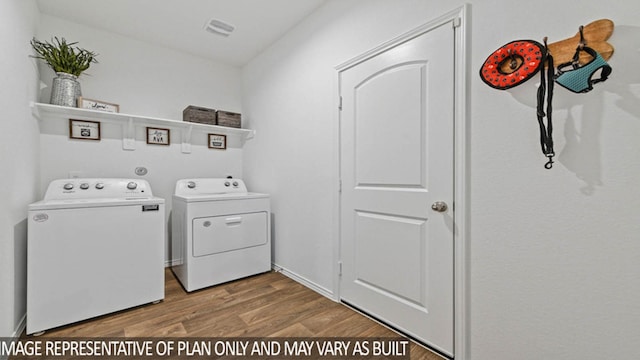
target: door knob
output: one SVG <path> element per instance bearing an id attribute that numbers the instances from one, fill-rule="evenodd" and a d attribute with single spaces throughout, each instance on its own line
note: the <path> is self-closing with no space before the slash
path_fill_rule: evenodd
<path id="1" fill-rule="evenodd" d="M 444 212 L 446 211 L 448 207 L 446 203 L 442 201 L 436 201 L 438 202 L 434 202 L 431 206 L 432 210 L 436 211 L 437 212 Z"/>

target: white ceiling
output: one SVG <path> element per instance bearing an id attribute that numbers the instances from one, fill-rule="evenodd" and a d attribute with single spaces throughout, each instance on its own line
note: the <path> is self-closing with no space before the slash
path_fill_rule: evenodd
<path id="1" fill-rule="evenodd" d="M 213 60 L 237 66 L 243 66 L 327 0 L 36 0 L 41 12 L 71 21 L 148 42 L 186 52 Z M 228 38 L 212 34 L 204 30 L 205 25 L 212 17 L 235 26 L 233 33 Z"/>

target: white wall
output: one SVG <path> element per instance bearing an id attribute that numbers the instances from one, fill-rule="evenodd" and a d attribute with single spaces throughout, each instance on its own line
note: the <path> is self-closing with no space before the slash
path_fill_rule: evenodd
<path id="1" fill-rule="evenodd" d="M 337 95 L 335 66 L 425 22 L 430 18 L 417 12 L 407 17 L 416 7 L 425 8 L 423 1 L 405 1 L 402 7 L 391 1 L 367 0 L 332 1 L 318 10 L 295 29 L 243 69 L 243 109 L 252 122 L 248 125 L 260 134 L 247 148 L 244 171 L 252 189 L 271 193 L 274 218 L 274 261 L 280 266 L 307 280 L 326 293 L 334 293 L 334 254 L 333 231 L 334 207 L 333 198 L 335 161 L 337 142 L 335 135 L 336 93 Z M 443 4 L 432 11 L 434 17 L 453 8 L 450 4 Z M 386 21 L 380 22 L 382 12 Z"/>
<path id="2" fill-rule="evenodd" d="M 470 274 L 470 359 L 588 359 L 637 357 L 636 341 L 640 336 L 640 270 L 640 191 L 634 191 L 640 179 L 640 106 L 640 76 L 631 64 L 637 64 L 640 46 L 639 2 L 627 0 L 611 5 L 593 0 L 581 2 L 547 0 L 516 5 L 507 0 L 471 1 L 469 136 Z M 336 290 L 332 276 L 334 269 L 333 246 L 336 133 L 336 65 L 461 5 L 463 1 L 395 0 L 333 0 L 322 7 L 243 69 L 243 109 L 260 135 L 245 148 L 245 175 L 252 189 L 273 194 L 275 262 L 328 292 Z M 611 41 L 617 50 L 610 62 L 613 68 L 612 78 L 587 94 L 576 95 L 558 87 L 554 101 L 555 141 L 558 155 L 554 170 L 544 170 L 545 157 L 540 153 L 535 108 L 535 79 L 509 91 L 493 90 L 480 81 L 477 72 L 487 56 L 499 46 L 515 39 L 560 40 L 575 34 L 579 25 L 610 17 L 617 25 Z"/>
<path id="3" fill-rule="evenodd" d="M 239 77 L 241 72 L 238 68 L 197 57 L 177 51 L 71 22 L 48 15 L 42 14 L 38 29 L 38 40 L 51 41 L 52 36 L 63 37 L 68 41 L 78 42 L 78 46 L 98 53 L 98 64 L 92 64 L 89 70 L 80 77 L 83 96 L 119 104 L 121 113 L 142 115 L 181 120 L 183 109 L 189 105 L 194 105 L 237 112 L 241 110 Z M 41 80 L 50 86 L 54 73 L 41 63 L 42 72 Z M 42 92 L 41 102 L 48 103 L 50 94 L 49 87 Z"/>
<path id="4" fill-rule="evenodd" d="M 38 180 L 38 127 L 29 110 L 29 102 L 36 99 L 37 69 L 34 60 L 28 57 L 31 53 L 29 42 L 34 34 L 38 17 L 37 8 L 33 0 L 9 0 L 0 2 L 0 46 L 3 50 L 0 54 L 1 75 L 0 100 L 2 111 L 0 118 L 0 167 L 2 175 L 0 181 L 0 337 L 18 336 L 26 308 L 26 206 L 37 198 Z"/>
<path id="5" fill-rule="evenodd" d="M 237 112 L 241 112 L 240 89 L 240 69 L 213 62 L 166 48 L 128 38 L 46 15 L 42 15 L 38 30 L 38 40 L 49 40 L 54 36 L 63 37 L 70 41 L 78 41 L 78 46 L 97 52 L 99 63 L 92 65 L 85 75 L 80 75 L 83 96 L 118 104 L 122 113 L 177 120 L 182 120 L 182 110 L 189 105 L 194 105 Z M 68 136 L 68 124 L 64 122 L 48 123 L 43 119 L 41 138 L 42 193 L 51 180 L 58 178 L 68 178 L 70 171 L 79 171 L 82 177 L 114 177 L 137 178 L 134 171 L 137 166 L 145 166 L 149 172 L 143 178 L 149 181 L 155 196 L 164 197 L 167 202 L 166 215 L 170 217 L 171 199 L 177 179 L 189 177 L 223 177 L 229 175 L 242 178 L 243 147 L 236 142 L 231 142 L 225 151 L 208 149 L 206 145 L 206 133 L 193 133 L 192 153 L 186 154 L 181 152 L 181 133 L 176 129 L 171 130 L 172 143 L 170 147 L 146 144 L 144 127 L 136 127 L 136 151 L 122 150 L 122 126 L 102 123 L 102 138 L 100 142 L 70 140 Z M 50 86 L 54 73 L 41 63 L 42 74 L 41 80 Z M 42 93 L 40 101 L 48 104 L 50 93 L 47 87 Z"/>
<path id="6" fill-rule="evenodd" d="M 575 95 L 558 86 L 554 98 L 554 138 L 558 161 L 551 172 L 541 168 L 545 160 L 539 149 L 535 109 L 535 80 L 507 92 L 496 91 L 486 86 L 473 74 L 471 90 L 472 212 L 471 265 L 472 347 L 474 358 L 482 359 L 494 354 L 501 358 L 536 359 L 576 359 L 637 358 L 635 344 L 640 337 L 640 306 L 637 300 L 640 296 L 640 221 L 640 191 L 635 190 L 640 179 L 640 142 L 640 73 L 635 69 L 640 48 L 640 3 L 629 0 L 617 2 L 615 6 L 590 0 L 579 3 L 546 1 L 518 3 L 518 10 L 504 21 L 491 20 L 494 8 L 509 8 L 507 0 L 484 5 L 480 0 L 473 8 L 473 71 L 477 71 L 488 54 L 503 43 L 513 39 L 549 36 L 551 41 L 573 36 L 579 25 L 603 18 L 612 19 L 617 26 L 610 41 L 616 48 L 610 62 L 613 72 L 610 79 L 587 94 Z"/>

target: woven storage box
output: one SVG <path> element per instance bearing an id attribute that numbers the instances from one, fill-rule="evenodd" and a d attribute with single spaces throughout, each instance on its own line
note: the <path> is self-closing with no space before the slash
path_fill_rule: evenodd
<path id="1" fill-rule="evenodd" d="M 241 128 L 241 114 L 230 112 L 217 110 L 216 115 L 217 113 L 217 125 L 237 128 Z"/>
<path id="2" fill-rule="evenodd" d="M 191 105 L 183 110 L 183 121 L 199 123 L 212 125 L 216 125 L 216 110 L 212 109 L 194 106 Z"/>

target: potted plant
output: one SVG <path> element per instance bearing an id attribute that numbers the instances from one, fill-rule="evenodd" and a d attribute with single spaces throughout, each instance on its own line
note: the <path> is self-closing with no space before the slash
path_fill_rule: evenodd
<path id="1" fill-rule="evenodd" d="M 31 56 L 45 61 L 50 68 L 58 75 L 53 79 L 50 103 L 55 105 L 70 106 L 75 107 L 77 99 L 81 94 L 80 84 L 77 80 L 78 76 L 88 69 L 92 63 L 97 63 L 96 58 L 97 54 L 91 51 L 74 46 L 77 42 L 68 43 L 64 38 L 59 39 L 55 36 L 51 43 L 46 41 L 42 42 L 34 38 L 30 42 L 37 55 Z"/>

